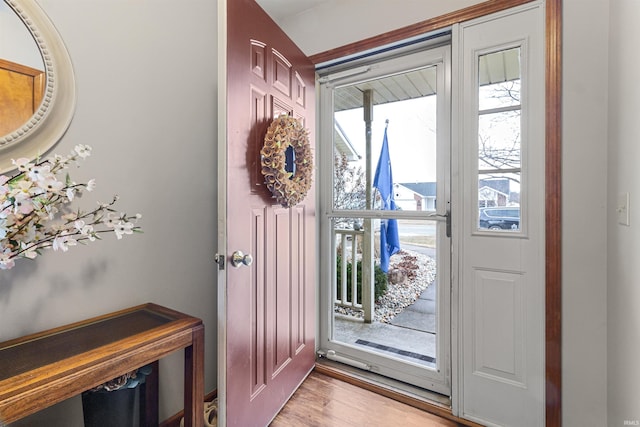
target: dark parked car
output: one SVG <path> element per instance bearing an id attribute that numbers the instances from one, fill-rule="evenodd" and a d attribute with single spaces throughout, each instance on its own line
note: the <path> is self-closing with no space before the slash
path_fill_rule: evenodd
<path id="1" fill-rule="evenodd" d="M 479 227 L 484 229 L 497 230 L 518 230 L 520 227 L 520 207 L 490 207 L 488 208 L 480 208 L 479 215 Z"/>

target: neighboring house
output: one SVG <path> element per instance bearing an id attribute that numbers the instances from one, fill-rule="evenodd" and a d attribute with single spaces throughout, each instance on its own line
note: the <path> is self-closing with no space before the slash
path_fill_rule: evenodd
<path id="1" fill-rule="evenodd" d="M 495 179 L 483 179 L 479 181 L 478 203 L 480 207 L 510 206 L 519 205 L 519 193 L 511 191 L 510 180 L 505 178 L 497 178 Z"/>
<path id="2" fill-rule="evenodd" d="M 479 207 L 485 207 L 506 206 L 507 204 L 508 195 L 497 190 L 489 186 L 486 185 L 479 188 L 478 197 L 478 203 Z"/>
<path id="3" fill-rule="evenodd" d="M 395 190 L 394 194 L 396 205 L 404 210 L 426 210 L 428 211 L 436 209 L 436 182 L 421 182 L 419 183 L 400 183 L 394 184 Z M 519 205 L 519 193 L 511 191 L 509 179 L 503 178 L 485 179 L 479 181 L 479 207 L 510 206 Z"/>
<path id="4" fill-rule="evenodd" d="M 420 211 L 424 210 L 431 211 L 436 209 L 436 182 L 423 182 L 421 183 L 400 183 L 394 184 L 394 196 L 396 204 L 400 209 L 407 210 L 415 210 Z"/>

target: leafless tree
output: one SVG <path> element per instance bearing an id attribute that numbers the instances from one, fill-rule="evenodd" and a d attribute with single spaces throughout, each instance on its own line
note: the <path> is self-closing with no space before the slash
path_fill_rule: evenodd
<path id="1" fill-rule="evenodd" d="M 514 108 L 495 114 L 488 114 L 479 133 L 479 169 L 489 172 L 484 176 L 507 178 L 515 182 L 520 182 L 519 173 L 509 173 L 505 175 L 502 171 L 518 171 L 521 166 L 521 144 L 520 121 L 521 114 L 520 105 L 521 93 L 519 80 L 496 83 L 482 95 L 487 98 L 495 100 L 494 104 L 505 106 L 514 106 Z"/>
<path id="2" fill-rule="evenodd" d="M 334 157 L 334 208 L 344 210 L 365 209 L 366 185 L 365 174 L 361 167 L 351 166 L 345 154 L 336 153 Z"/>

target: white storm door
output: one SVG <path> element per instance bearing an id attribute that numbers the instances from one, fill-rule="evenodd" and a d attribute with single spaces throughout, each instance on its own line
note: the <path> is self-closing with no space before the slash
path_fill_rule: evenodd
<path id="1" fill-rule="evenodd" d="M 450 146 L 450 48 L 448 44 L 388 58 L 378 58 L 364 66 L 360 64 L 320 77 L 320 97 L 322 168 L 321 246 L 320 335 L 319 347 L 321 354 L 372 372 L 448 396 L 451 391 L 450 324 L 450 262 L 451 248 L 446 221 L 449 208 Z M 362 257 L 356 264 L 368 262 L 377 269 L 380 265 L 380 222 L 387 220 L 398 221 L 400 252 L 390 257 L 390 272 L 394 264 L 415 258 L 424 259 L 434 275 L 428 287 L 413 304 L 390 317 L 376 311 L 369 322 L 359 315 L 359 298 L 347 296 L 347 290 L 338 284 L 342 276 L 337 270 L 336 255 L 358 239 L 371 239 L 373 255 L 369 258 L 358 242 L 354 250 L 341 257 L 347 260 L 353 252 Z M 365 176 L 368 170 L 372 182 L 386 134 L 393 179 L 395 210 L 384 210 L 372 189 L 372 206 L 367 208 L 364 195 L 366 191 Z M 366 149 L 363 93 L 372 91 L 371 149 Z M 431 187 L 432 197 L 417 198 L 410 188 Z M 413 85 L 415 89 L 398 96 L 398 87 L 406 88 Z M 344 155 L 345 169 L 355 174 L 356 178 L 338 167 Z M 350 259 L 341 270 L 354 272 Z M 412 309 L 423 315 L 413 319 L 407 316 Z M 343 107 L 353 98 L 358 107 Z M 356 309 L 339 310 L 351 302 Z M 349 160 L 346 153 L 349 146 L 354 150 Z M 356 184 L 359 175 L 362 185 Z"/>
<path id="2" fill-rule="evenodd" d="M 462 24 L 458 27 L 459 55 L 459 137 L 456 153 L 460 167 L 453 184 L 462 189 L 454 215 L 454 226 L 459 226 L 459 308 L 458 319 L 461 326 L 458 356 L 460 374 L 457 384 L 461 392 L 455 402 L 457 415 L 485 425 L 531 427 L 544 425 L 544 341 L 545 325 L 544 214 L 545 128 L 544 105 L 544 3 L 534 2 L 524 6 Z"/>

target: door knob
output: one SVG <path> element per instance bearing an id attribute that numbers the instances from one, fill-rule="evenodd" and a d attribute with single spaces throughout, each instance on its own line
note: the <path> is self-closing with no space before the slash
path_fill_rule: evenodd
<path id="1" fill-rule="evenodd" d="M 241 251 L 238 250 L 233 253 L 231 258 L 231 262 L 234 267 L 241 267 L 239 266 L 244 265 L 248 266 L 251 265 L 253 261 L 253 257 L 249 254 L 245 254 Z"/>

